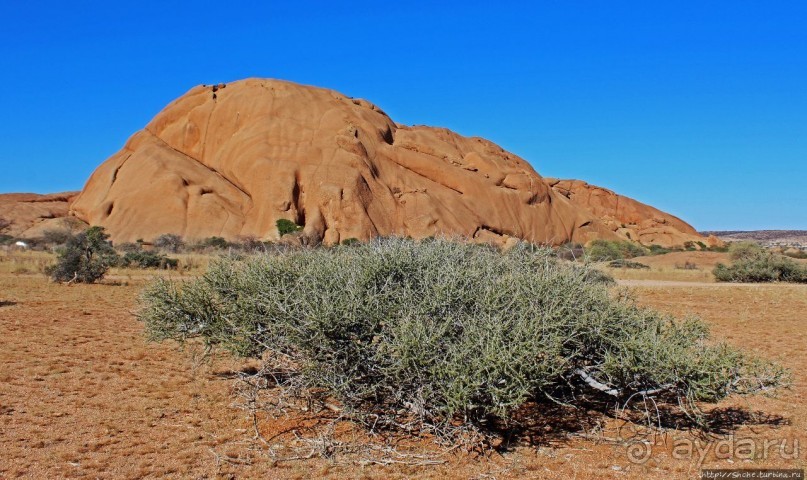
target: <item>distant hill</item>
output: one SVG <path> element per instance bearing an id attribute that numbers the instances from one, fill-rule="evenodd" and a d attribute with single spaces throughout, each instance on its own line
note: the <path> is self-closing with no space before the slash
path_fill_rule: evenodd
<path id="1" fill-rule="evenodd" d="M 795 246 L 801 248 L 807 248 L 807 230 L 756 230 L 754 231 L 705 231 L 699 232 L 703 235 L 713 235 L 724 241 L 734 241 L 747 240 L 756 241 L 767 245 L 790 246 Z"/>

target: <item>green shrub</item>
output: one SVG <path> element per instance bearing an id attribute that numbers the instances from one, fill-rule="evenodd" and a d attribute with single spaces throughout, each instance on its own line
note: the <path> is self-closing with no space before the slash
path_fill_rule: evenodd
<path id="1" fill-rule="evenodd" d="M 60 229 L 53 229 L 45 230 L 42 235 L 42 239 L 43 243 L 54 246 L 63 245 L 67 243 L 69 239 L 73 237 L 73 233 L 69 230 L 65 228 Z"/>
<path id="2" fill-rule="evenodd" d="M 569 242 L 557 248 L 556 253 L 557 256 L 565 260 L 580 260 L 584 259 L 585 255 L 585 249 L 581 244 L 577 243 Z"/>
<path id="3" fill-rule="evenodd" d="M 731 243 L 728 247 L 729 256 L 731 260 L 737 260 L 753 258 L 757 257 L 765 253 L 765 249 L 759 243 L 748 241 Z"/>
<path id="4" fill-rule="evenodd" d="M 163 234 L 154 239 L 153 246 L 158 249 L 172 253 L 178 253 L 185 245 L 184 241 L 179 235 L 173 234 Z"/>
<path id="5" fill-rule="evenodd" d="M 62 282 L 93 283 L 103 278 L 109 267 L 118 263 L 118 256 L 108 240 L 109 236 L 105 233 L 103 227 L 95 226 L 68 239 L 64 247 L 58 253 L 58 259 L 56 264 L 47 268 L 46 272 L 53 280 Z"/>
<path id="6" fill-rule="evenodd" d="M 647 255 L 648 250 L 640 244 L 628 241 L 621 242 L 621 247 L 625 258 L 632 258 Z"/>
<path id="7" fill-rule="evenodd" d="M 116 247 L 117 250 L 125 253 L 136 252 L 141 252 L 143 249 L 141 243 L 125 242 L 127 243 L 118 244 Z"/>
<path id="8" fill-rule="evenodd" d="M 782 253 L 786 256 L 797 259 L 807 259 L 807 251 L 803 250 L 787 250 Z"/>
<path id="9" fill-rule="evenodd" d="M 212 236 L 214 237 L 209 237 L 201 241 L 198 246 L 204 249 L 205 248 L 219 249 L 222 250 L 229 248 L 231 245 L 227 240 L 221 237 L 217 236 Z"/>
<path id="10" fill-rule="evenodd" d="M 598 283 L 609 286 L 616 285 L 615 279 L 609 274 L 599 269 L 595 268 L 588 268 L 585 275 L 588 282 L 593 283 Z"/>
<path id="11" fill-rule="evenodd" d="M 586 250 L 589 258 L 594 261 L 608 261 L 625 258 L 619 247 L 617 242 L 602 240 L 594 240 Z"/>
<path id="12" fill-rule="evenodd" d="M 176 269 L 178 265 L 178 260 L 169 258 L 167 256 L 155 252 L 139 250 L 127 252 L 121 259 L 119 265 L 123 267 L 147 269 L 151 268 L 168 269 Z"/>
<path id="13" fill-rule="evenodd" d="M 271 247 L 271 242 L 265 242 L 254 236 L 239 236 L 236 243 L 232 244 L 233 247 L 239 250 L 246 252 L 262 252 Z"/>
<path id="14" fill-rule="evenodd" d="M 631 261 L 623 259 L 615 260 L 609 262 L 608 266 L 614 268 L 639 269 L 651 269 L 648 265 L 638 262 Z"/>
<path id="15" fill-rule="evenodd" d="M 668 253 L 670 253 L 672 250 L 668 248 L 663 247 L 659 245 L 653 244 L 648 247 L 649 253 L 651 255 L 662 255 Z"/>
<path id="16" fill-rule="evenodd" d="M 734 251 L 730 250 L 731 257 L 737 259 L 730 265 L 718 264 L 713 271 L 716 280 L 723 282 L 738 282 L 742 283 L 765 282 L 778 282 L 807 283 L 807 266 L 801 265 L 789 258 L 761 249 L 752 251 L 743 247 Z"/>
<path id="17" fill-rule="evenodd" d="M 484 426 L 488 421 L 515 422 L 514 412 L 530 400 L 541 401 L 548 398 L 579 404 L 582 394 L 608 395 L 592 387 L 594 379 L 614 390 L 609 392 L 622 403 L 651 394 L 647 390 L 662 389 L 656 401 L 684 402 L 715 401 L 735 392 L 745 393 L 781 383 L 785 374 L 778 367 L 752 361 L 730 346 L 710 341 L 706 325 L 695 319 L 680 321 L 634 304 L 623 296 L 614 296 L 587 265 L 560 261 L 551 250 L 521 244 L 504 253 L 490 247 L 461 244 L 438 239 L 420 243 L 403 239 L 380 239 L 346 248 L 290 250 L 285 253 L 219 260 L 200 278 L 182 283 L 158 279 L 143 292 L 139 315 L 151 340 L 185 340 L 196 337 L 238 355 L 264 358 L 280 387 L 288 388 L 303 402 L 339 401 L 344 414 L 377 427 L 407 424 L 419 431 L 448 432 Z"/>
<path id="18" fill-rule="evenodd" d="M 279 233 L 281 237 L 287 234 L 293 233 L 302 230 L 302 227 L 287 219 L 279 219 L 276 223 L 277 228 Z"/>
<path id="19" fill-rule="evenodd" d="M 633 258 L 639 256 L 647 255 L 649 251 L 640 245 L 630 241 L 618 241 L 597 239 L 591 242 L 586 251 L 587 255 L 593 261 L 608 261 Z"/>

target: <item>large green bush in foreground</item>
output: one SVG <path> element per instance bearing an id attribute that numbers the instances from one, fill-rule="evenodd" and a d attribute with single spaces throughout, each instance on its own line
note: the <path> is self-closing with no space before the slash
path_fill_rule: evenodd
<path id="1" fill-rule="evenodd" d="M 281 385 L 295 386 L 297 394 L 316 399 L 336 398 L 351 416 L 372 424 L 425 427 L 472 426 L 494 419 L 506 423 L 513 419 L 513 412 L 529 400 L 561 399 L 574 404 L 588 394 L 616 397 L 622 402 L 632 396 L 653 395 L 675 402 L 716 401 L 734 392 L 745 393 L 779 384 L 784 373 L 776 367 L 749 359 L 735 348 L 710 341 L 706 325 L 694 318 L 680 321 L 640 306 L 608 289 L 588 267 L 558 260 L 550 250 L 521 245 L 505 253 L 492 248 L 435 240 L 417 242 L 400 239 L 383 239 L 347 247 L 311 249 L 219 261 L 201 278 L 181 284 L 158 279 L 145 290 L 139 315 L 153 340 L 203 338 L 205 342 L 244 356 L 262 356 Z"/>

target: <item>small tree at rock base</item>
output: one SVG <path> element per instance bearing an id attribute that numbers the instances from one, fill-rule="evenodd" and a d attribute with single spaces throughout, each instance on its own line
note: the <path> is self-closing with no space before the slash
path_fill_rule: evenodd
<path id="1" fill-rule="evenodd" d="M 63 282 L 93 283 L 103 278 L 111 265 L 115 265 L 118 261 L 118 256 L 108 239 L 109 235 L 105 233 L 103 227 L 95 226 L 68 239 L 63 249 L 59 252 L 57 263 L 45 271 L 54 281 Z"/>
<path id="2" fill-rule="evenodd" d="M 153 243 L 154 247 L 163 250 L 173 253 L 178 253 L 185 245 L 184 241 L 179 235 L 173 234 L 163 234 L 156 238 Z"/>
<path id="3" fill-rule="evenodd" d="M 277 228 L 279 233 L 281 237 L 287 234 L 290 234 L 298 231 L 302 229 L 302 227 L 287 219 L 279 219 L 276 223 Z"/>
<path id="4" fill-rule="evenodd" d="M 170 258 L 165 255 L 150 251 L 131 251 L 126 253 L 120 259 L 118 265 L 122 267 L 146 269 L 154 268 L 165 269 L 176 269 L 178 265 L 178 260 Z"/>
<path id="5" fill-rule="evenodd" d="M 55 246 L 62 245 L 66 244 L 69 239 L 73 236 L 69 230 L 65 229 L 50 229 L 44 231 L 42 237 L 42 241 L 46 244 Z"/>
<path id="6" fill-rule="evenodd" d="M 585 251 L 591 261 L 607 261 L 627 259 L 648 254 L 648 250 L 640 245 L 630 241 L 618 241 L 598 239 L 591 242 Z"/>

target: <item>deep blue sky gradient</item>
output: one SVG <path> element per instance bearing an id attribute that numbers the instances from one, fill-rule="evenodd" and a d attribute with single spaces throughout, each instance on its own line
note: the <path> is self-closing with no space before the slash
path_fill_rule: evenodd
<path id="1" fill-rule="evenodd" d="M 486 137 L 528 160 L 544 176 L 585 179 L 674 213 L 701 229 L 807 228 L 807 1 L 694 1 L 686 2 L 608 1 L 476 2 L 472 1 L 408 2 L 217 1 L 57 2 L 29 0 L 4 2 L 0 24 L 0 69 L 3 87 L 0 108 L 0 191 L 48 192 L 80 189 L 92 171 L 168 103 L 195 85 L 230 81 L 248 77 L 271 77 L 331 88 L 373 101 L 400 123 L 445 126 L 462 134 Z"/>

